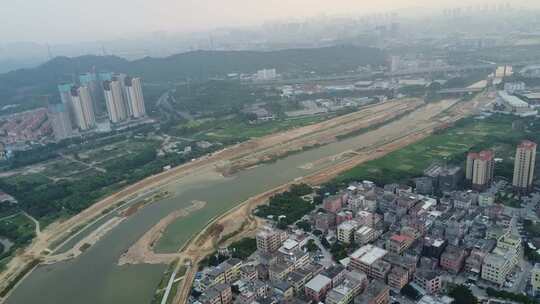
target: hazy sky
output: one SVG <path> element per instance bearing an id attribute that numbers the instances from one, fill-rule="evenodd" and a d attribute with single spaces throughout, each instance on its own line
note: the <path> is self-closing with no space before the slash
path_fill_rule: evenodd
<path id="1" fill-rule="evenodd" d="M 232 26 L 258 24 L 268 21 L 293 17 L 306 17 L 324 14 L 362 14 L 400 8 L 417 7 L 440 7 L 459 3 L 464 6 L 487 2 L 484 0 L 301 0 L 0 0 L 0 43 L 16 41 L 33 41 L 55 43 L 96 40 L 122 37 L 128 35 L 158 31 L 178 31 L 183 32 L 208 29 L 223 26 Z M 514 5 L 531 3 L 538 0 L 507 0 Z"/>

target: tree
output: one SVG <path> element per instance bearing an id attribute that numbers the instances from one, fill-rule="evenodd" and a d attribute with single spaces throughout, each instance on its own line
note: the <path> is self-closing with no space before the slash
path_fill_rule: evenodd
<path id="1" fill-rule="evenodd" d="M 505 291 L 502 291 L 491 288 L 487 288 L 486 292 L 488 296 L 498 298 L 505 299 L 516 302 L 520 303 L 529 304 L 534 304 L 539 303 L 533 299 L 528 297 L 528 296 L 522 294 L 518 294 Z"/>
<path id="2" fill-rule="evenodd" d="M 303 220 L 296 223 L 296 226 L 300 229 L 301 229 L 306 232 L 311 232 L 312 228 L 310 223 L 307 221 Z"/>
<path id="3" fill-rule="evenodd" d="M 323 233 L 323 232 L 317 229 L 313 231 L 313 235 L 318 236 L 320 237 Z"/>
<path id="4" fill-rule="evenodd" d="M 413 287 L 409 284 L 407 284 L 401 289 L 400 293 L 405 296 L 412 300 L 417 301 L 421 298 L 421 294 Z"/>
<path id="5" fill-rule="evenodd" d="M 287 225 L 286 221 L 282 220 L 279 220 L 276 226 L 278 227 L 276 228 L 283 230 L 287 229 L 288 225 Z"/>
<path id="6" fill-rule="evenodd" d="M 347 257 L 347 251 L 348 247 L 346 244 L 338 243 L 340 242 L 336 242 L 331 246 L 330 251 L 335 261 L 338 261 Z"/>
<path id="7" fill-rule="evenodd" d="M 457 285 L 450 291 L 449 296 L 453 298 L 454 298 L 453 304 L 476 304 L 478 303 L 478 299 L 474 296 L 472 292 L 467 286 L 461 285 Z"/>
<path id="8" fill-rule="evenodd" d="M 316 243 L 313 239 L 311 239 L 307 242 L 306 247 L 307 251 L 310 252 L 314 252 L 318 250 L 319 249 Z"/>

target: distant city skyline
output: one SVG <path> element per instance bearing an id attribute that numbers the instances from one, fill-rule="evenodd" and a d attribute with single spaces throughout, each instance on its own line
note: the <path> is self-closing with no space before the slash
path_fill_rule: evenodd
<path id="1" fill-rule="evenodd" d="M 158 0 L 154 1 L 136 0 L 128 0 L 108 1 L 104 0 L 84 1 L 62 0 L 42 0 L 38 1 L 22 1 L 0 4 L 0 17 L 3 21 L 3 25 L 0 29 L 0 35 L 3 43 L 26 41 L 57 44 L 122 38 L 159 31 L 187 32 L 211 30 L 216 28 L 257 25 L 278 20 L 342 14 L 353 15 L 360 15 L 409 8 L 441 9 L 445 7 L 456 6 L 456 2 L 449 0 L 381 0 L 376 2 L 357 0 L 290 0 L 286 1 L 268 0 L 251 1 L 247 0 L 229 0 L 225 2 L 217 0 Z M 524 0 L 501 1 L 489 2 L 482 0 L 462 1 L 459 5 L 464 7 L 489 3 L 493 4 L 508 3 L 515 7 L 524 6 L 539 6 Z"/>

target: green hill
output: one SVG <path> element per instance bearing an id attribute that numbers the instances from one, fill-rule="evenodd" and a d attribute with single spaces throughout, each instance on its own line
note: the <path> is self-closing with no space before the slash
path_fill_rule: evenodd
<path id="1" fill-rule="evenodd" d="M 122 72 L 140 76 L 147 82 L 181 81 L 187 79 L 204 81 L 210 78 L 223 76 L 229 73 L 252 73 L 263 68 L 276 68 L 281 73 L 300 73 L 311 71 L 321 74 L 328 74 L 344 72 L 354 69 L 361 65 L 384 65 L 385 55 L 382 51 L 373 48 L 349 46 L 336 46 L 323 48 L 303 49 L 294 49 L 264 52 L 256 51 L 197 51 L 178 54 L 163 58 L 147 58 L 131 61 L 115 56 L 83 56 L 71 58 L 65 57 L 58 57 L 35 68 L 17 70 L 0 75 L 0 105 L 19 103 L 23 104 L 37 101 L 35 96 L 44 95 L 49 95 L 53 98 L 57 98 L 56 85 L 61 82 L 70 81 L 78 74 L 92 70 Z"/>

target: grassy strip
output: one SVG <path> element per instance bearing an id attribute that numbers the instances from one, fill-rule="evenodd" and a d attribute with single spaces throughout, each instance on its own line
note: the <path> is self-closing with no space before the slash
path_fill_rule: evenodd
<path id="1" fill-rule="evenodd" d="M 336 137 L 338 140 L 342 140 L 358 136 L 377 129 L 383 126 L 398 120 L 413 112 L 423 105 L 419 106 L 412 109 L 411 109 L 399 114 L 392 118 L 391 119 L 376 123 L 368 127 L 355 130 L 352 131 L 341 135 L 337 135 Z"/>
<path id="2" fill-rule="evenodd" d="M 505 291 L 498 290 L 491 288 L 487 288 L 486 292 L 488 296 L 503 299 L 509 300 L 515 302 L 526 304 L 538 304 L 539 302 L 535 300 L 534 299 L 522 294 L 518 294 Z"/>
<path id="3" fill-rule="evenodd" d="M 4 289 L 0 292 L 0 297 L 5 297 L 18 283 L 21 280 L 31 271 L 41 262 L 39 259 L 35 259 L 28 263 L 23 270 L 19 273 L 17 275 L 14 279 L 9 282 L 8 283 Z"/>
<path id="4" fill-rule="evenodd" d="M 496 175 L 505 176 L 513 173 L 506 170 L 505 162 L 510 162 L 515 152 L 515 146 L 520 140 L 531 137 L 536 126 L 531 127 L 533 132 L 518 131 L 512 128 L 513 123 L 520 118 L 505 116 L 494 116 L 484 120 L 464 119 L 447 129 L 438 131 L 423 140 L 399 150 L 392 152 L 381 158 L 367 162 L 340 175 L 333 183 L 344 183 L 355 180 L 371 180 L 379 184 L 385 184 L 397 182 L 406 182 L 412 178 L 423 174 L 423 170 L 436 161 L 459 165 L 464 165 L 466 154 L 469 150 L 478 150 L 490 148 L 495 150 L 496 156 L 504 159 L 503 163 L 496 166 Z"/>
<path id="5" fill-rule="evenodd" d="M 161 303 L 163 297 L 168 283 L 173 272 L 176 266 L 176 264 L 180 261 L 176 261 L 171 263 L 170 263 L 166 270 L 165 271 L 160 281 L 156 287 L 156 291 L 152 299 L 151 304 L 157 304 Z M 169 294 L 169 299 L 172 295 L 174 298 L 174 295 Z"/>

